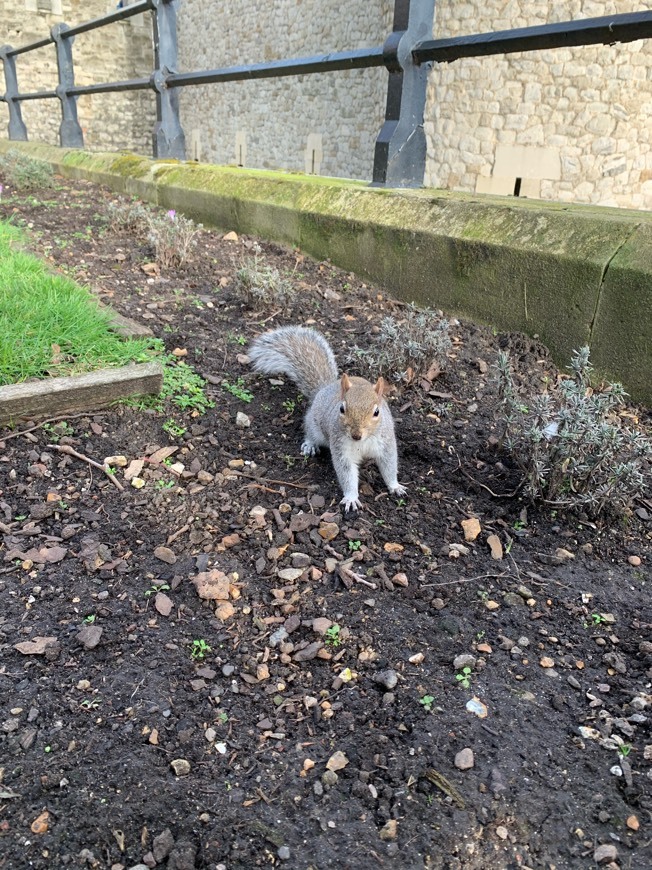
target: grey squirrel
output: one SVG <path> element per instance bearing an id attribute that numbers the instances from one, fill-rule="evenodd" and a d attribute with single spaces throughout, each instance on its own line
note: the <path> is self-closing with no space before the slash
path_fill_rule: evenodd
<path id="1" fill-rule="evenodd" d="M 382 377 L 374 385 L 360 377 L 339 376 L 333 351 L 324 336 L 314 329 L 298 326 L 287 326 L 268 331 L 254 340 L 249 353 L 255 371 L 270 375 L 283 374 L 292 379 L 310 403 L 304 419 L 305 438 L 301 449 L 304 456 L 313 456 L 320 447 L 329 447 L 333 464 L 343 495 L 341 502 L 346 512 L 359 509 L 361 505 L 358 492 L 358 467 L 366 459 L 374 459 L 391 494 L 402 496 L 407 490 L 397 480 L 397 451 L 393 420 L 388 406 L 383 397 L 385 383 Z"/>

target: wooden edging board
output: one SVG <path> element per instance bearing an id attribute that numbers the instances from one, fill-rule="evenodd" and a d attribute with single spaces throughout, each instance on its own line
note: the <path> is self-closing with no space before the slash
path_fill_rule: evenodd
<path id="1" fill-rule="evenodd" d="M 131 364 L 120 368 L 104 369 L 85 374 L 19 383 L 0 387 L 0 426 L 6 426 L 24 419 L 36 420 L 72 412 L 96 410 L 118 400 L 137 395 L 151 395 L 160 393 L 163 381 L 163 368 L 157 361 L 143 364 Z"/>

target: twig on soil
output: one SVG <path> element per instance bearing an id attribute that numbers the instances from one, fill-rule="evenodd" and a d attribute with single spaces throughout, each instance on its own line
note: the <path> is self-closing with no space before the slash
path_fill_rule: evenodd
<path id="1" fill-rule="evenodd" d="M 306 485 L 280 480 L 256 477 L 234 469 L 229 469 L 230 473 L 250 479 L 256 482 L 260 482 L 264 483 L 273 484 L 280 486 L 287 486 L 302 489 L 309 490 L 315 487 L 316 484 Z"/>
<path id="2" fill-rule="evenodd" d="M 188 523 L 175 532 L 167 538 L 166 544 L 169 545 L 186 532 L 191 528 L 191 523 Z"/>
<path id="3" fill-rule="evenodd" d="M 48 444 L 46 449 L 51 449 L 74 457 L 85 462 L 91 466 L 103 471 L 120 492 L 124 492 L 124 487 L 116 478 L 114 474 L 105 466 L 76 451 L 68 445 L 60 445 Z"/>
<path id="4" fill-rule="evenodd" d="M 516 496 L 523 486 L 523 481 L 510 493 L 496 493 L 486 485 L 478 481 L 462 468 L 462 464 L 458 454 L 454 447 L 450 446 L 449 450 L 456 455 L 455 456 L 458 462 L 458 467 L 456 470 L 461 472 L 467 479 L 476 485 L 486 490 L 493 498 L 512 498 Z"/>
<path id="5" fill-rule="evenodd" d="M 454 581 L 449 581 L 441 583 L 426 584 L 419 588 L 429 588 L 446 586 L 451 585 L 455 585 L 466 582 L 472 582 L 484 579 L 501 579 L 501 578 L 509 575 L 509 572 L 503 572 L 499 574 L 493 574 L 493 573 L 481 575 L 470 578 L 460 578 Z"/>
<path id="6" fill-rule="evenodd" d="M 49 418 L 40 422 L 32 427 L 15 432 L 5 436 L 0 437 L 0 441 L 6 441 L 29 433 L 41 428 L 45 425 L 52 423 L 89 416 L 89 411 L 75 414 L 68 414 L 61 416 Z"/>

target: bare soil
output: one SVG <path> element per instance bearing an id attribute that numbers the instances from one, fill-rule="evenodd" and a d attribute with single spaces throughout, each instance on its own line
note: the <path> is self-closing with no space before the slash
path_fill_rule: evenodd
<path id="1" fill-rule="evenodd" d="M 256 241 L 205 229 L 187 266 L 156 271 L 148 245 L 107 227 L 106 206 L 116 195 L 92 184 L 57 180 L 57 188 L 18 196 L 5 181 L 0 214 L 30 228 L 31 248 L 54 268 L 74 275 L 122 314 L 140 321 L 204 375 L 214 407 L 197 418 L 172 406 L 164 414 L 119 406 L 38 426 L 26 420 L 0 439 L 0 868 L 185 868 L 432 868 L 473 870 L 652 867 L 652 710 L 651 503 L 643 492 L 626 518 L 595 523 L 585 517 L 531 506 L 522 496 L 519 472 L 497 445 L 501 429 L 493 366 L 499 348 L 509 349 L 526 392 L 558 374 L 545 348 L 528 338 L 453 320 L 449 366 L 432 384 L 396 392 L 391 401 L 398 433 L 400 474 L 410 496 L 397 502 L 388 497 L 374 468 L 362 471 L 362 512 L 342 517 L 337 483 L 327 454 L 307 461 L 300 456 L 302 405 L 293 386 L 254 376 L 246 362 L 247 342 L 260 331 L 284 323 L 311 323 L 325 333 L 342 363 L 351 345 L 370 346 L 383 316 L 401 313 L 401 304 L 352 275 L 264 241 L 259 257 L 291 278 L 297 293 L 289 310 L 250 310 L 235 291 L 235 275 Z M 116 486 L 100 469 L 58 450 L 63 445 L 96 462 L 123 454 L 145 486 L 134 488 L 119 467 Z M 221 589 L 218 601 L 199 597 L 202 579 Z M 467 541 L 461 522 L 478 519 L 481 533 Z M 225 381 L 254 393 L 249 404 L 225 388 Z M 174 438 L 162 428 L 171 419 L 187 432 Z M 238 411 L 249 416 L 249 428 L 235 425 Z M 649 427 L 649 411 L 628 409 Z"/>

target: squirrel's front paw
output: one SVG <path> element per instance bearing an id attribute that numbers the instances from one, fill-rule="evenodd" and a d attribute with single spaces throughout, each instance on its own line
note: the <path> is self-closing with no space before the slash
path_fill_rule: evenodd
<path id="1" fill-rule="evenodd" d="M 344 513 L 356 511 L 362 508 L 362 504 L 357 495 L 353 496 L 346 496 L 341 500 L 340 504 L 343 505 Z"/>
<path id="2" fill-rule="evenodd" d="M 302 443 L 301 448 L 301 454 L 307 457 L 313 456 L 318 452 L 318 447 L 310 441 L 307 440 Z"/>
<path id="3" fill-rule="evenodd" d="M 402 485 L 397 483 L 394 487 L 390 489 L 390 494 L 397 496 L 402 496 L 407 494 L 407 488 Z"/>

